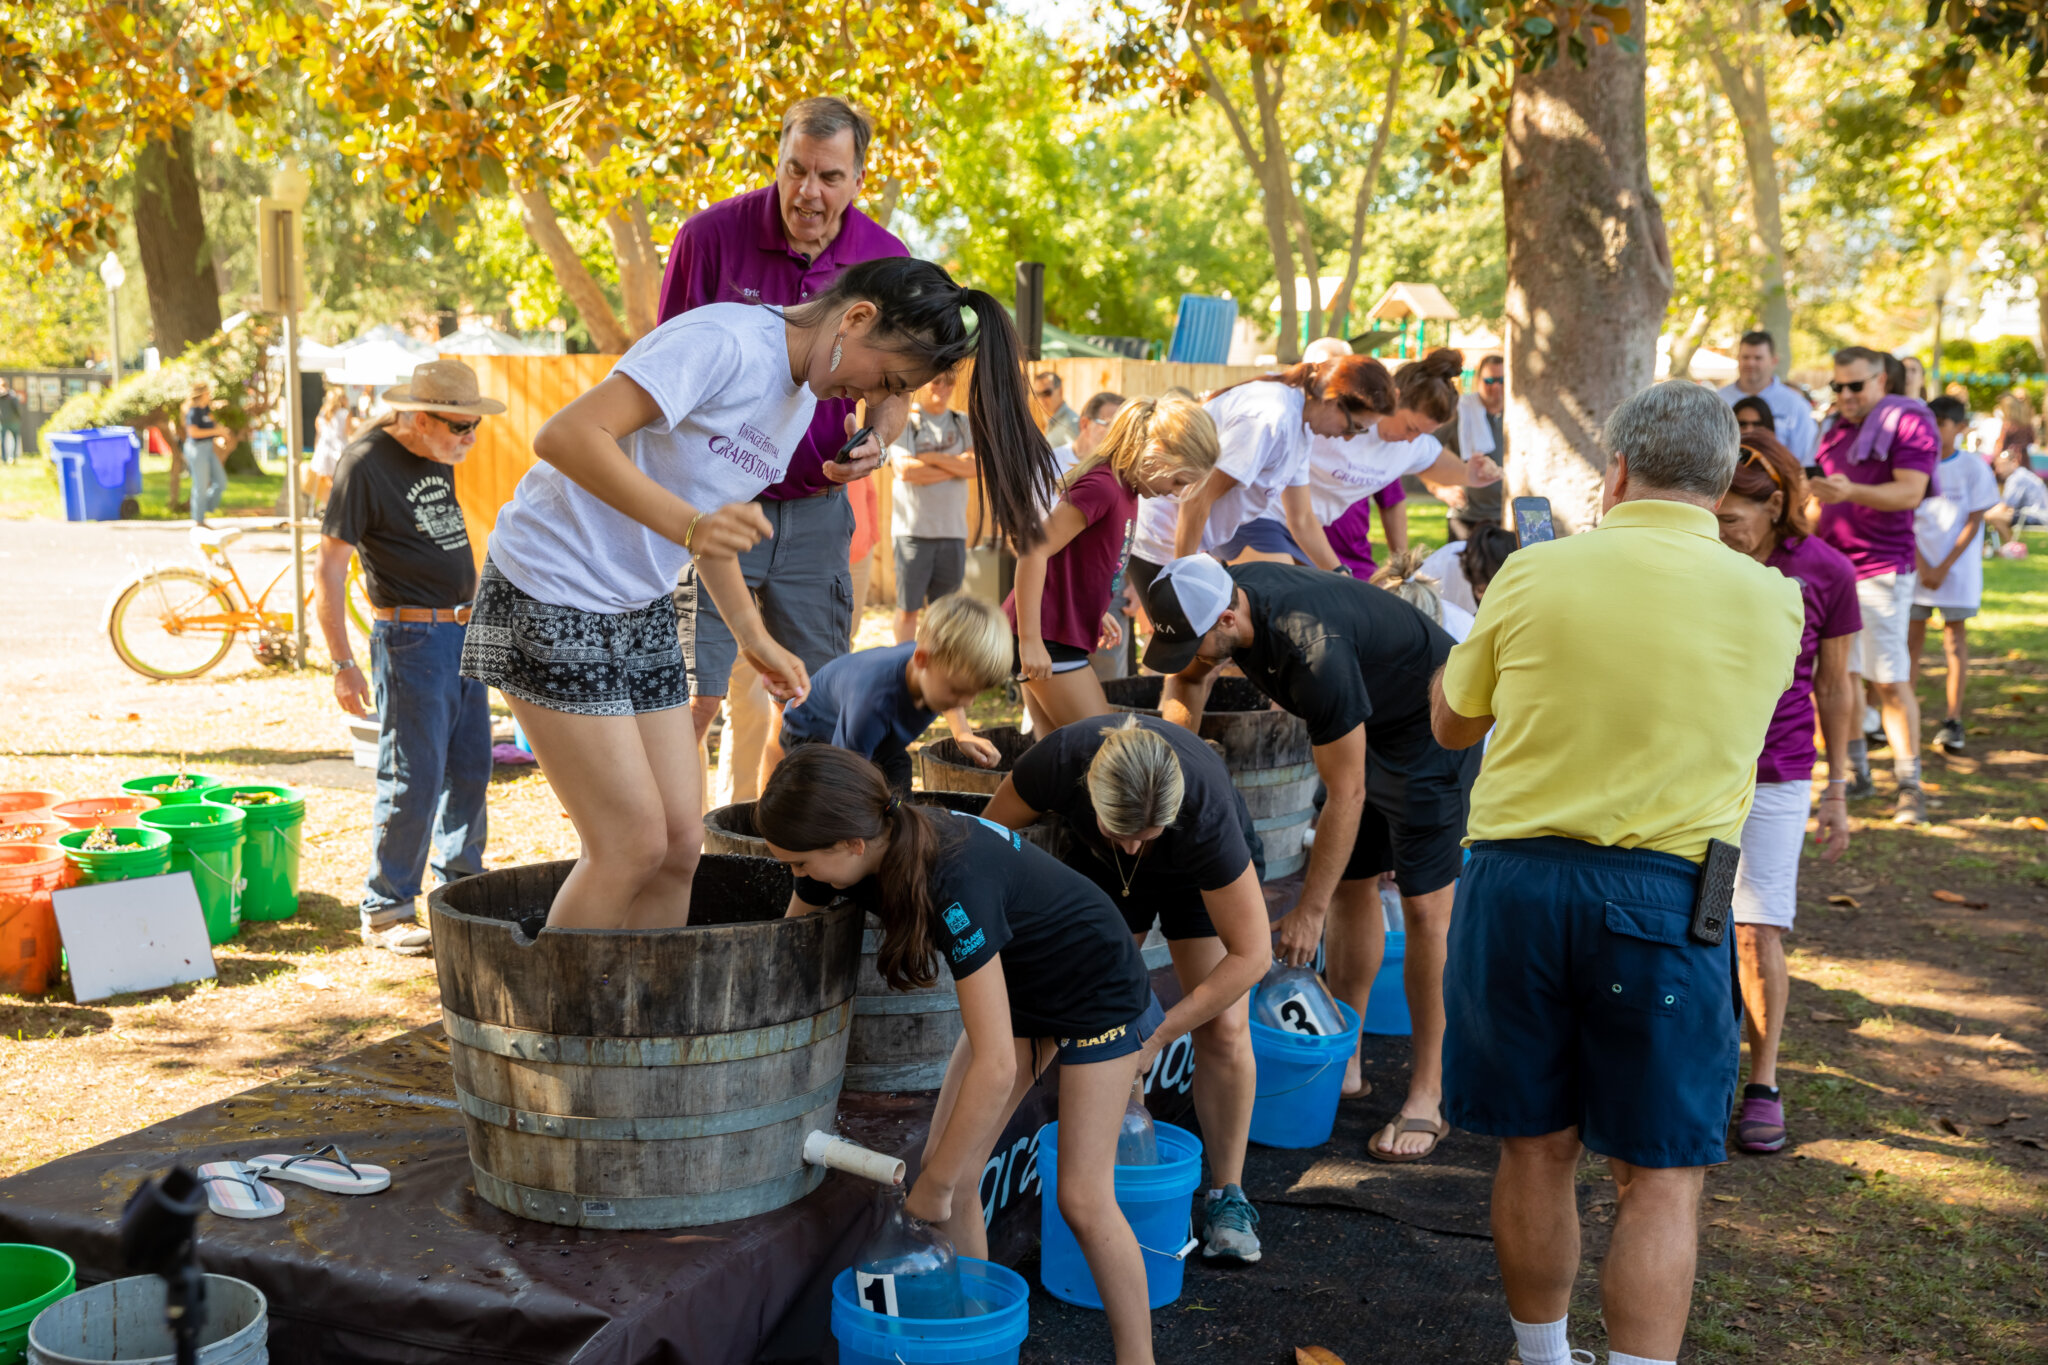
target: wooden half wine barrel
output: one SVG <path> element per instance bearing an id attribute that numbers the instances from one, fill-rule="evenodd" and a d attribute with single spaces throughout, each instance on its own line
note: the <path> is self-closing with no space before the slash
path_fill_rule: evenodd
<path id="1" fill-rule="evenodd" d="M 791 874 L 773 860 L 709 855 L 699 864 L 688 928 L 654 931 L 544 929 L 545 915 L 573 862 L 517 866 L 444 885 L 428 897 L 445 1024 L 478 1196 L 509 1213 L 546 1223 L 593 1228 L 638 1229 L 695 1226 L 748 1217 L 784 1206 L 816 1188 L 824 1172 L 802 1162 L 802 1142 L 812 1128 L 832 1128 L 860 974 L 860 914 L 846 901 L 799 919 L 786 918 Z"/>
<path id="2" fill-rule="evenodd" d="M 919 784 L 928 792 L 945 791 L 995 793 L 1017 760 L 1035 741 L 1014 727 L 1000 726 L 979 731 L 978 736 L 997 746 L 1000 756 L 994 768 L 981 768 L 964 754 L 956 740 L 948 738 L 923 745 L 917 756 Z"/>
<path id="3" fill-rule="evenodd" d="M 1301 869 L 1308 859 L 1304 838 L 1313 817 L 1318 778 L 1306 725 L 1300 718 L 1275 708 L 1248 678 L 1224 676 L 1215 680 L 1198 733 L 1220 748 L 1234 783 L 1244 798 L 1263 846 L 1266 880 L 1277 880 Z M 1157 715 L 1164 680 L 1156 675 L 1115 679 L 1104 684 L 1105 693 L 1115 709 Z"/>

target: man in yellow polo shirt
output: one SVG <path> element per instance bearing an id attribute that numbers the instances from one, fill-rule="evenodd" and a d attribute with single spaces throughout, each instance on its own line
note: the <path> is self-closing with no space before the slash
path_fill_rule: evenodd
<path id="1" fill-rule="evenodd" d="M 1523 1365 L 1567 1365 L 1566 1315 L 1580 1254 L 1573 1178 L 1581 1144 L 1609 1160 L 1620 1197 L 1611 1253 L 1603 1273 L 1603 1306 L 1613 1365 L 1676 1361 L 1690 1307 L 1704 1166 L 1722 1161 L 1740 1059 L 1729 938 L 1712 948 L 1691 937 L 1692 903 L 1709 839 L 1739 840 L 1768 723 L 1792 676 L 1804 620 L 1794 582 L 1721 544 L 1714 509 L 1732 479 L 1740 434 L 1732 414 L 1710 389 L 1680 380 L 1645 389 L 1616 408 L 1604 432 L 1611 460 L 1598 530 L 1516 552 L 1492 582 L 1469 638 L 1453 650 L 1432 687 L 1432 730 L 1446 748 L 1465 748 L 1493 731 L 1468 820 L 1471 859 L 1458 885 L 1446 966 L 1445 1118 L 1453 1125 L 1504 1139 L 1491 1212 L 1497 1253 Z"/>

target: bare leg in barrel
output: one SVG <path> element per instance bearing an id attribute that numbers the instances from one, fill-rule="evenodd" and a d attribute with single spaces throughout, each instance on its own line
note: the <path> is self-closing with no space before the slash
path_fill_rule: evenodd
<path id="1" fill-rule="evenodd" d="M 678 707 L 635 717 L 574 716 L 511 697 L 507 699 L 543 770 L 582 841 L 581 857 L 555 897 L 548 924 L 560 928 L 677 928 L 688 921 L 691 882 L 701 853 L 702 827 L 697 751 L 688 708 Z"/>

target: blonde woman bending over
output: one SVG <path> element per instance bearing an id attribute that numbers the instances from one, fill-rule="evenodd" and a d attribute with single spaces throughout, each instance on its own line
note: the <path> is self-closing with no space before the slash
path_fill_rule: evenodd
<path id="1" fill-rule="evenodd" d="M 1112 710 L 1088 660 L 1093 648 L 1112 648 L 1121 640 L 1121 626 L 1111 606 L 1121 586 L 1131 528 L 1140 497 L 1172 498 L 1204 479 L 1220 457 L 1216 423 L 1192 397 L 1170 396 L 1132 401 L 1119 412 L 1097 451 L 1067 473 L 1060 500 L 1044 523 L 1044 543 L 1019 555 L 1013 595 L 1004 605 L 1017 634 L 1017 665 L 1036 734 Z"/>

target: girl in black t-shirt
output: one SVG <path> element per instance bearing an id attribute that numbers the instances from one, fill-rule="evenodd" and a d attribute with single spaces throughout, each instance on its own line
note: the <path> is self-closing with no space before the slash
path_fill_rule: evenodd
<path id="1" fill-rule="evenodd" d="M 1158 920 L 1184 994 L 1144 1047 L 1142 1067 L 1182 1034 L 1191 1034 L 1195 1061 L 1194 1097 L 1213 1183 L 1203 1198 L 1198 1228 L 1206 1260 L 1251 1263 L 1261 1256 L 1254 1211 L 1241 1186 L 1257 1077 L 1251 1048 L 1249 994 L 1267 972 L 1272 958 L 1258 834 L 1223 760 L 1190 730 L 1154 717 L 1090 718 L 1049 733 L 1022 755 L 983 813 L 989 820 L 1020 830 L 1048 811 L 1059 813 L 1069 834 L 1067 862 L 1110 896 L 1135 942 Z"/>
<path id="2" fill-rule="evenodd" d="M 1153 1358 L 1145 1271 L 1139 1246 L 1114 1197 L 1115 1148 L 1144 1043 L 1163 1018 L 1138 952 L 1113 905 L 1090 881 L 998 825 L 900 802 L 873 763 L 842 749 L 813 744 L 793 752 L 777 769 L 756 805 L 757 826 L 773 854 L 798 876 L 789 914 L 808 913 L 846 894 L 878 917 L 884 930 L 877 965 L 892 988 L 930 985 L 942 956 L 954 974 L 964 1028 L 940 1092 L 918 1179 L 904 1204 L 909 1214 L 941 1225 L 963 1253 L 984 1259 L 988 1251 L 978 1181 L 997 1139 L 1034 1081 L 1055 1055 L 1061 1060 L 1058 1200 L 1103 1297 L 1119 1365 L 1149 1365 Z"/>

